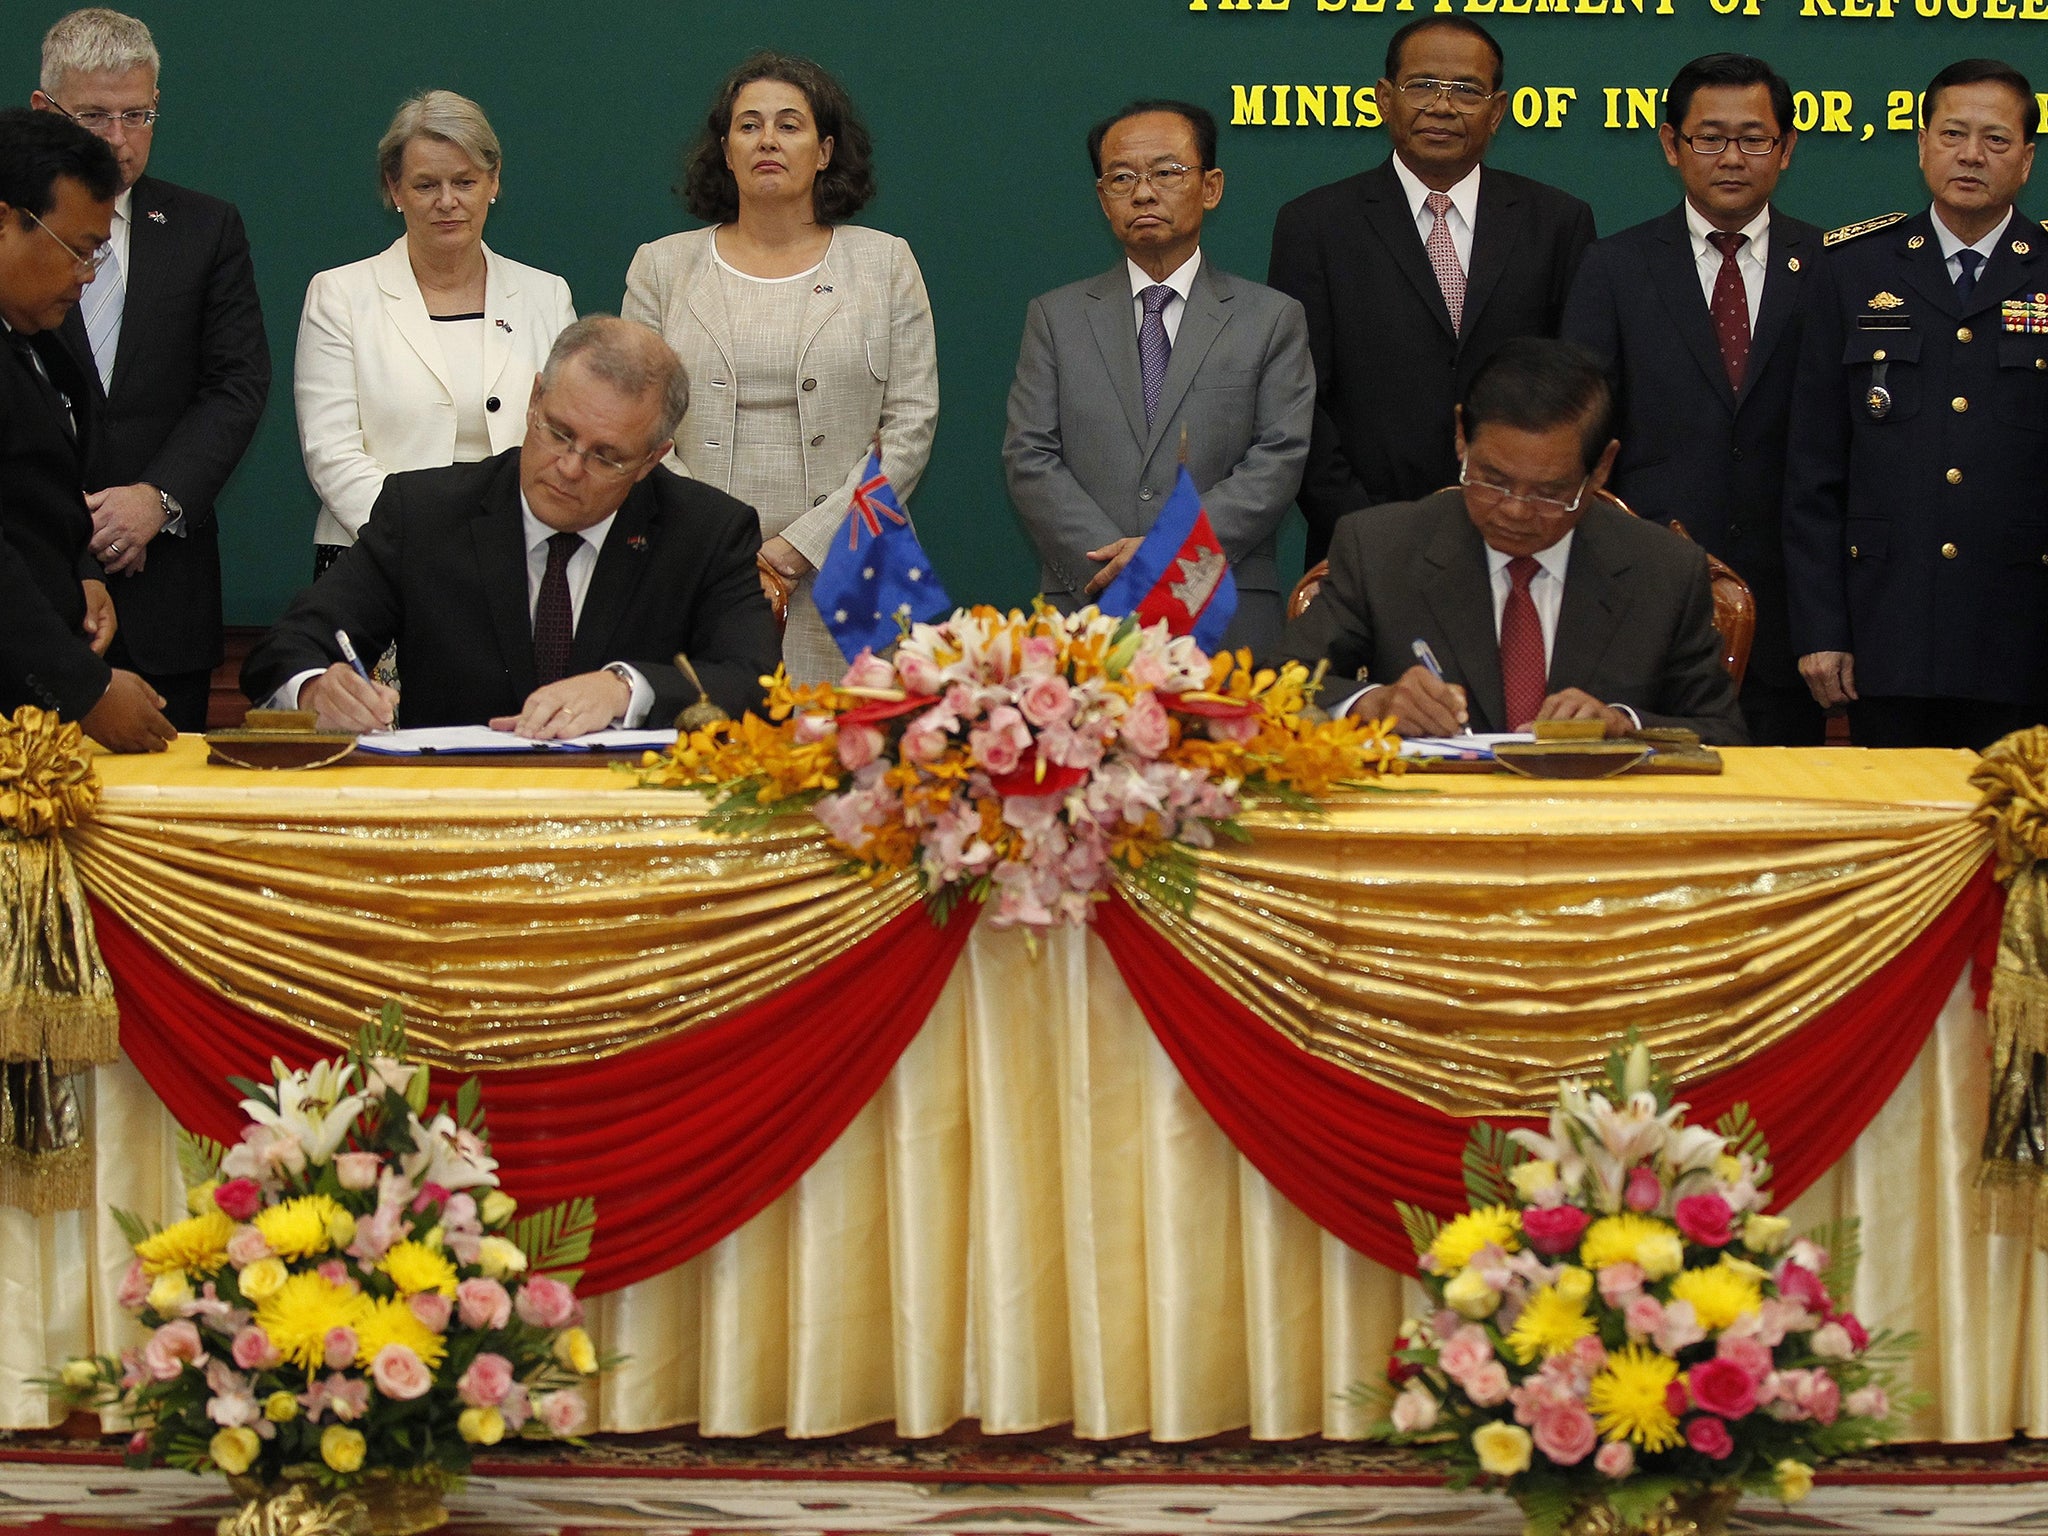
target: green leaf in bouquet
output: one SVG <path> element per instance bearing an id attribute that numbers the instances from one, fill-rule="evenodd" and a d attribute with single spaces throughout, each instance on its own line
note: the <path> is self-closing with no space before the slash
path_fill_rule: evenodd
<path id="1" fill-rule="evenodd" d="M 1754 1119 L 1746 1101 L 1735 1105 L 1717 1120 L 1714 1128 L 1724 1139 L 1728 1153 L 1739 1156 L 1747 1156 L 1755 1163 L 1768 1164 L 1770 1160 L 1770 1147 L 1764 1132 Z"/>
<path id="2" fill-rule="evenodd" d="M 587 1260 L 597 1221 L 595 1200 L 589 1197 L 577 1197 L 516 1220 L 509 1231 L 510 1240 L 527 1255 L 529 1274 L 547 1273 L 573 1287 L 581 1278 L 581 1267 Z"/>
<path id="3" fill-rule="evenodd" d="M 1443 1224 L 1436 1214 L 1405 1202 L 1397 1201 L 1395 1205 L 1410 1243 L 1418 1256 L 1426 1253 L 1433 1244 Z"/>
<path id="4" fill-rule="evenodd" d="M 1613 1483 L 1604 1490 L 1608 1503 L 1624 1526 L 1639 1526 L 1671 1495 L 1686 1484 L 1683 1480 L 1675 1476 L 1652 1473 L 1642 1473 Z"/>
<path id="5" fill-rule="evenodd" d="M 1570 1484 L 1542 1480 L 1516 1491 L 1516 1499 L 1524 1515 L 1524 1536 L 1559 1536 L 1577 1504 L 1577 1498 Z"/>
<path id="6" fill-rule="evenodd" d="M 1519 1202 L 1509 1171 L 1519 1163 L 1528 1160 L 1529 1154 L 1511 1139 L 1509 1133 L 1481 1120 L 1473 1125 L 1463 1156 L 1464 1175 L 1467 1192 L 1475 1208 L 1502 1205 L 1515 1207 Z"/>
<path id="7" fill-rule="evenodd" d="M 243 1077 L 230 1075 L 226 1081 L 242 1098 L 255 1100 L 274 1110 L 278 1107 L 274 1082 L 262 1083 Z"/>
<path id="8" fill-rule="evenodd" d="M 108 1213 L 132 1249 L 139 1246 L 160 1229 L 158 1225 L 126 1210 L 110 1207 Z"/>
<path id="9" fill-rule="evenodd" d="M 464 1081 L 458 1091 L 456 1103 L 456 1119 L 461 1128 L 475 1132 L 481 1129 L 483 1122 L 483 1111 L 481 1101 L 481 1082 L 479 1077 L 473 1075 Z"/>
<path id="10" fill-rule="evenodd" d="M 406 1051 L 406 1037 L 402 1005 L 398 1000 L 386 998 L 381 1005 L 377 1017 L 359 1029 L 352 1056 L 359 1066 L 376 1057 L 386 1057 L 396 1060 L 404 1060 Z"/>
<path id="11" fill-rule="evenodd" d="M 1198 870 L 1191 853 L 1182 845 L 1170 843 L 1138 867 L 1124 872 L 1124 878 L 1131 882 L 1141 894 L 1181 914 L 1190 913 L 1198 893 Z"/>
<path id="12" fill-rule="evenodd" d="M 188 1187 L 200 1185 L 219 1176 L 220 1166 L 227 1150 L 222 1144 L 179 1127 L 177 1131 L 178 1159 L 181 1173 Z"/>
<path id="13" fill-rule="evenodd" d="M 1846 1216 L 1829 1221 L 1809 1231 L 1806 1236 L 1829 1253 L 1829 1261 L 1820 1278 L 1830 1297 L 1839 1303 L 1847 1299 L 1854 1289 L 1862 1255 L 1860 1216 Z"/>
<path id="14" fill-rule="evenodd" d="M 1610 1095 L 1617 1104 L 1625 1102 L 1635 1091 L 1646 1091 L 1652 1094 L 1660 1111 L 1668 1108 L 1672 1101 L 1673 1085 L 1670 1077 L 1659 1068 L 1638 1031 L 1632 1027 L 1625 1034 L 1622 1041 L 1607 1057 L 1605 1069 Z"/>

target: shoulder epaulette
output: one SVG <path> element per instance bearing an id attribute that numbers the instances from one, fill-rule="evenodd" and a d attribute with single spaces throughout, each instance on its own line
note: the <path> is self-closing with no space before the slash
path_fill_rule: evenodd
<path id="1" fill-rule="evenodd" d="M 1902 212 L 1894 212 L 1832 230 L 1825 234 L 1823 240 L 1824 247 L 1833 247 L 1875 231 L 1884 229 L 1909 216 Z"/>

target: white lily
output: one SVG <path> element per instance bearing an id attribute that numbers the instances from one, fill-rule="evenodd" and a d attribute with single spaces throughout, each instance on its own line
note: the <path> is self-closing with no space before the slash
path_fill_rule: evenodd
<path id="1" fill-rule="evenodd" d="M 450 1191 L 481 1186 L 495 1187 L 500 1183 L 495 1173 L 497 1161 L 489 1156 L 473 1133 L 459 1128 L 453 1118 L 445 1113 L 424 1124 L 415 1117 L 409 1122 L 416 1148 L 401 1159 L 402 1170 L 415 1187 L 433 1184 Z"/>
<path id="2" fill-rule="evenodd" d="M 361 1093 L 347 1094 L 355 1068 L 344 1060 L 321 1061 L 305 1072 L 294 1072 L 274 1057 L 272 1067 L 278 1102 L 275 1111 L 258 1099 L 244 1099 L 239 1106 L 256 1122 L 296 1136 L 307 1160 L 315 1165 L 328 1162 L 344 1140 L 367 1099 Z"/>

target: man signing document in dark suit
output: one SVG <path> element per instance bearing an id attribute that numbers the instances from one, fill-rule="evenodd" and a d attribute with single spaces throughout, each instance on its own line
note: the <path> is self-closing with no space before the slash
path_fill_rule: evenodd
<path id="1" fill-rule="evenodd" d="M 1720 660 L 1705 553 L 1679 535 L 1597 500 L 1620 447 L 1610 436 L 1611 393 L 1595 358 L 1569 343 L 1527 338 L 1506 343 L 1475 379 L 1458 413 L 1459 486 L 1415 502 L 1390 505 L 1342 523 L 1331 549 L 1330 573 L 1310 607 L 1288 628 L 1287 652 L 1368 684 L 1343 704 L 1352 713 L 1392 719 L 1405 735 L 1522 730 L 1536 720 L 1599 719 L 1610 737 L 1644 727 L 1688 727 L 1714 745 L 1746 742 L 1732 683 Z M 1426 655 L 1441 664 L 1441 676 L 1416 658 Z"/>
<path id="2" fill-rule="evenodd" d="M 666 725 L 698 692 L 672 658 L 685 653 L 712 700 L 736 716 L 760 701 L 759 678 L 778 664 L 780 641 L 754 567 L 761 537 L 753 508 L 659 466 L 688 401 L 688 381 L 675 354 L 654 331 L 613 317 L 591 315 L 562 331 L 533 387 L 523 444 L 488 460 L 390 475 L 361 534 L 250 653 L 241 681 L 253 701 L 317 711 L 322 728 L 348 730 L 484 724 L 537 739 L 567 738 L 617 726 Z M 341 632 L 363 657 L 397 644 L 404 698 L 342 661 Z"/>

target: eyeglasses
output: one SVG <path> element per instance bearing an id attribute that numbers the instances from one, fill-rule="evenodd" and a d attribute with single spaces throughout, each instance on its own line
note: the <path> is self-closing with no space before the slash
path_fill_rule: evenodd
<path id="1" fill-rule="evenodd" d="M 118 112 L 96 109 L 74 112 L 46 94 L 46 98 L 60 113 L 96 135 L 105 136 L 118 124 L 125 131 L 133 133 L 151 129 L 160 115 L 156 109 L 132 109 Z"/>
<path id="2" fill-rule="evenodd" d="M 1403 82 L 1395 89 L 1409 106 L 1418 110 L 1427 108 L 1441 95 L 1446 96 L 1452 108 L 1463 115 L 1479 111 L 1497 92 L 1469 81 L 1452 81 L 1425 77 Z"/>
<path id="3" fill-rule="evenodd" d="M 540 413 L 537 408 L 530 406 L 528 414 L 529 425 L 537 429 L 559 459 L 580 459 L 591 472 L 614 478 L 623 478 L 633 473 L 648 456 L 644 454 L 637 459 L 625 461 L 594 449 L 577 447 L 574 435 Z"/>
<path id="4" fill-rule="evenodd" d="M 1583 501 L 1591 475 L 1583 478 L 1569 502 L 1552 497 L 1527 494 L 1493 482 L 1472 477 L 1467 461 L 1461 460 L 1458 484 L 1465 489 L 1497 501 L 1519 500 L 1537 512 L 1565 515 L 1575 512 Z"/>
<path id="5" fill-rule="evenodd" d="M 1679 132 L 1676 136 L 1694 152 L 1703 156 L 1719 156 L 1732 141 L 1744 156 L 1761 156 L 1771 153 L 1782 140 L 1782 136 L 1746 135 L 1732 139 L 1728 136 L 1717 134 L 1688 135 Z"/>
<path id="6" fill-rule="evenodd" d="M 1143 172 L 1124 170 L 1111 172 L 1097 178 L 1096 184 L 1099 190 L 1113 199 L 1123 200 L 1132 197 L 1141 183 L 1148 183 L 1160 194 L 1170 194 L 1186 184 L 1188 178 L 1203 175 L 1203 169 L 1175 162 Z"/>
<path id="7" fill-rule="evenodd" d="M 114 252 L 111 241 L 101 244 L 88 256 L 82 254 L 56 234 L 34 213 L 24 209 L 30 219 L 69 255 L 78 268 L 89 278 L 96 274 Z"/>

